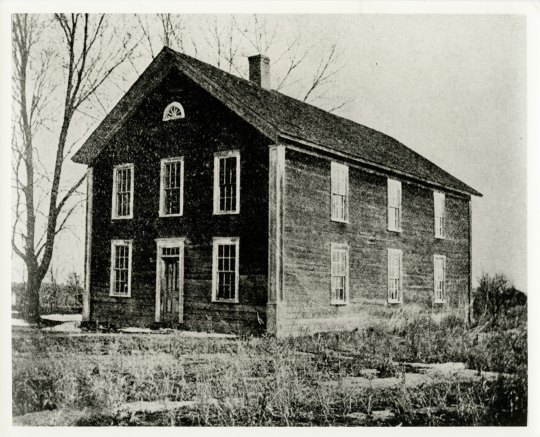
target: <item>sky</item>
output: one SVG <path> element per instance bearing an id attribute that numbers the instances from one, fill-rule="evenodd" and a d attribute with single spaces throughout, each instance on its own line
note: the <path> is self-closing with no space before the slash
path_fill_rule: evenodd
<path id="1" fill-rule="evenodd" d="M 527 75 L 526 18 L 518 15 L 370 15 L 322 15 L 268 16 L 269 23 L 278 23 L 281 38 L 293 37 L 299 32 L 303 40 L 324 52 L 334 41 L 339 48 L 341 69 L 331 87 L 332 94 L 352 101 L 338 110 L 337 114 L 390 135 L 483 194 L 481 198 L 473 197 L 473 274 L 475 282 L 482 273 L 504 273 L 520 290 L 527 291 Z M 70 230 L 59 237 L 53 263 L 60 277 L 65 277 L 71 271 L 82 273 L 84 262 L 84 212 L 82 208 L 70 221 Z M 84 172 L 85 166 L 70 163 L 66 167 L 66 178 L 73 179 Z M 133 75 L 116 90 L 111 102 L 116 102 L 137 76 Z M 12 281 L 19 281 L 22 276 L 21 263 L 12 257 Z M 201 60 L 212 61 L 212 54 L 200 44 L 198 54 Z M 318 66 L 314 57 L 305 64 L 307 74 Z M 140 69 L 152 60 L 148 57 L 139 59 Z M 84 138 L 86 129 L 74 132 Z"/>
<path id="2" fill-rule="evenodd" d="M 526 22 L 524 17 L 498 15 L 476 16 L 392 16 L 375 16 L 348 17 L 339 23 L 344 39 L 350 42 L 347 52 L 350 60 L 350 74 L 345 86 L 349 95 L 355 95 L 355 102 L 346 108 L 342 115 L 392 136 L 482 193 L 482 198 L 473 197 L 473 275 L 476 280 L 483 272 L 506 274 L 518 289 L 527 291 L 527 153 Z"/>

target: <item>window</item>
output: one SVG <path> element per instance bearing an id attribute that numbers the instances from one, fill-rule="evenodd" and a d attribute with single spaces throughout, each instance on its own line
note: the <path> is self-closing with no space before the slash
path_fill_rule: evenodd
<path id="1" fill-rule="evenodd" d="M 445 238 L 445 194 L 440 192 L 434 192 L 434 207 L 435 229 L 435 238 Z"/>
<path id="2" fill-rule="evenodd" d="M 183 182 L 184 164 L 183 157 L 177 158 L 161 159 L 160 199 L 160 216 L 181 216 L 183 213 Z"/>
<path id="3" fill-rule="evenodd" d="M 213 245 L 213 287 L 212 300 L 216 302 L 222 301 L 225 302 L 238 302 L 239 253 L 239 238 L 214 238 Z"/>
<path id="4" fill-rule="evenodd" d="M 169 104 L 166 108 L 163 115 L 163 121 L 168 121 L 172 120 L 181 119 L 185 117 L 184 109 L 183 108 L 181 104 L 177 102 L 172 102 L 174 103 Z"/>
<path id="5" fill-rule="evenodd" d="M 125 164 L 114 167 L 113 184 L 112 217 L 114 219 L 129 219 L 133 217 L 133 202 L 134 180 L 134 169 L 133 164 Z"/>
<path id="6" fill-rule="evenodd" d="M 446 257 L 441 255 L 434 255 L 434 285 L 435 303 L 445 303 L 445 289 L 446 267 Z"/>
<path id="7" fill-rule="evenodd" d="M 348 303 L 349 269 L 349 258 L 348 254 L 349 250 L 347 245 L 337 244 L 331 244 L 331 304 L 339 305 Z"/>
<path id="8" fill-rule="evenodd" d="M 214 214 L 232 214 L 239 213 L 240 179 L 240 151 L 230 151 L 228 152 L 216 153 L 214 159 Z"/>
<path id="9" fill-rule="evenodd" d="M 402 268 L 402 251 L 395 249 L 388 249 L 388 303 L 400 303 L 402 300 L 402 279 L 403 275 Z"/>
<path id="10" fill-rule="evenodd" d="M 393 179 L 388 179 L 388 185 L 387 189 L 388 193 L 388 230 L 391 231 L 401 232 L 401 182 Z"/>
<path id="11" fill-rule="evenodd" d="M 333 162 L 331 162 L 331 180 L 332 202 L 331 219 L 335 221 L 348 222 L 348 167 L 344 165 Z"/>
<path id="12" fill-rule="evenodd" d="M 132 260 L 132 240 L 113 240 L 111 243 L 111 261 L 110 284 L 110 296 L 131 297 L 131 282 Z"/>

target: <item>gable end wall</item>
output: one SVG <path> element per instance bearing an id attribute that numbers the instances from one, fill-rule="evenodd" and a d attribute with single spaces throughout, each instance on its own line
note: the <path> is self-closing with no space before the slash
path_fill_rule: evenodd
<path id="1" fill-rule="evenodd" d="M 93 164 L 93 208 L 91 218 L 92 245 L 89 272 L 91 282 L 90 321 L 114 324 L 118 326 L 149 326 L 155 322 L 156 284 L 156 238 L 185 238 L 184 281 L 184 329 L 240 333 L 262 331 L 266 314 L 267 288 L 268 200 L 268 139 L 185 76 L 172 73 L 147 99 L 111 140 Z M 240 238 L 239 303 L 212 303 L 212 241 L 214 237 L 236 237 Z M 240 215 L 213 215 L 214 153 L 229 150 L 241 150 Z M 159 217 L 159 179 L 161 158 L 184 156 L 184 213 L 182 217 Z M 133 239 L 131 298 L 109 296 L 111 259 L 111 242 L 115 239 Z M 132 219 L 111 220 L 113 166 L 126 163 L 134 163 L 134 210 Z M 164 108 L 174 100 L 181 102 L 186 114 L 185 119 L 162 122 Z"/>

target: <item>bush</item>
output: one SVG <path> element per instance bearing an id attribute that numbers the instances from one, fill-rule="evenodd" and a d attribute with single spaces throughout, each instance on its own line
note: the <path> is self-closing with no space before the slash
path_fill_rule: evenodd
<path id="1" fill-rule="evenodd" d="M 81 312 L 83 291 L 80 278 L 76 273 L 73 272 L 68 275 L 67 284 L 58 284 L 53 274 L 51 277 L 51 281 L 42 283 L 40 290 L 40 315 L 57 313 L 64 314 L 77 314 Z M 12 303 L 12 308 L 22 312 L 26 304 L 26 297 L 25 293 L 26 283 L 12 283 L 12 300 L 14 300 L 14 306 Z"/>
<path id="2" fill-rule="evenodd" d="M 515 288 L 504 275 L 499 274 L 492 276 L 487 274 L 483 274 L 479 281 L 479 285 L 474 294 L 473 299 L 473 316 L 479 325 L 487 324 L 493 327 L 505 327 L 508 318 L 516 315 L 515 308 L 521 308 L 521 312 L 518 310 L 521 316 L 526 315 L 527 296 L 522 292 Z"/>

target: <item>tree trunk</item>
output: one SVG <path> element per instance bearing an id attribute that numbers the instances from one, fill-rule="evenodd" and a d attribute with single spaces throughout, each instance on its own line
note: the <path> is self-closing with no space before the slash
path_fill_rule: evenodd
<path id="1" fill-rule="evenodd" d="M 33 269 L 28 269 L 28 279 L 25 292 L 25 302 L 23 312 L 23 317 L 27 322 L 41 324 L 40 311 L 40 291 L 42 279 L 39 278 L 39 274 Z"/>

